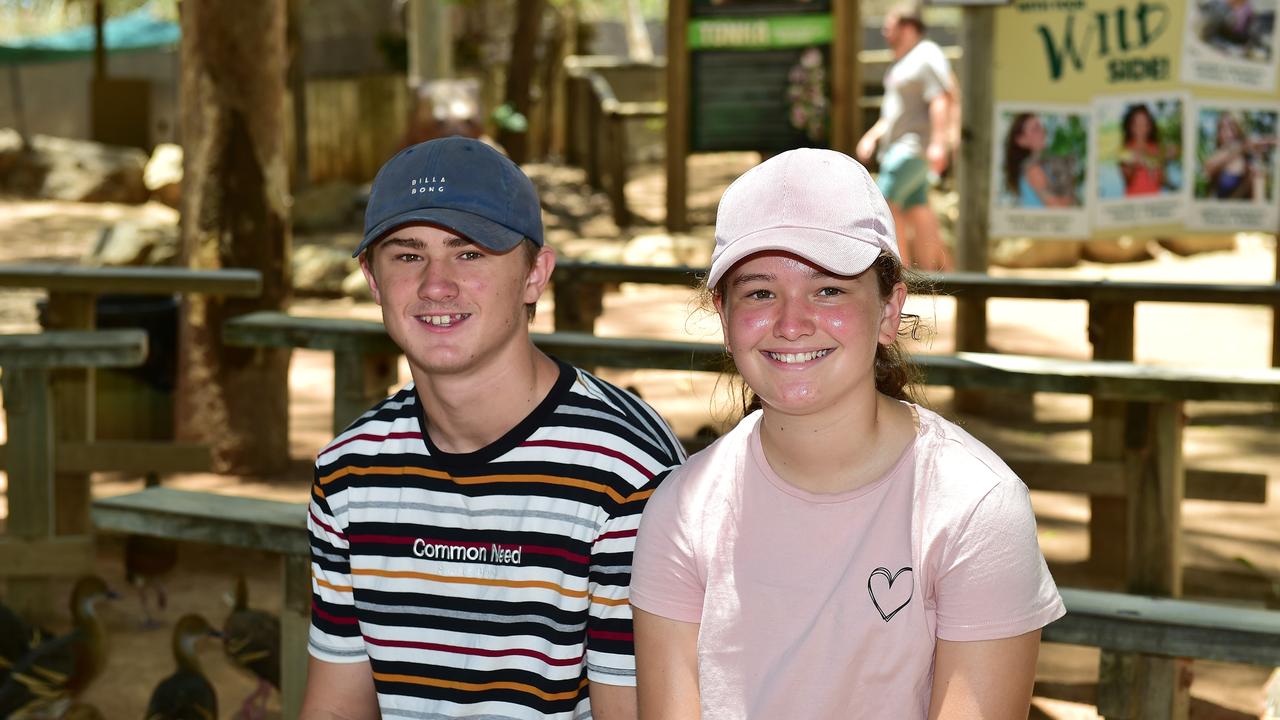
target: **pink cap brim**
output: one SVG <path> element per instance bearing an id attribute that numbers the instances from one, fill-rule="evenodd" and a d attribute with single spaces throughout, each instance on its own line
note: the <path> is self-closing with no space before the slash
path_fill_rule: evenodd
<path id="1" fill-rule="evenodd" d="M 786 252 L 804 258 L 834 275 L 851 276 L 860 274 L 872 265 L 884 249 L 879 244 L 822 229 L 803 227 L 773 227 L 736 239 L 730 245 L 717 247 L 717 252 L 713 257 L 708 276 L 708 287 L 714 289 L 723 277 L 734 265 L 751 255 L 768 251 Z"/>

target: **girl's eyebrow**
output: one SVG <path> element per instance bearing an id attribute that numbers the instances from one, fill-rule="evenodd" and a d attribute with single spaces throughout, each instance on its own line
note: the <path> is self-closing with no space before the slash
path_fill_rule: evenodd
<path id="1" fill-rule="evenodd" d="M 755 282 L 770 282 L 776 280 L 776 276 L 765 273 L 755 273 L 751 274 L 744 274 L 737 277 L 732 280 L 731 285 L 736 288 L 748 284 Z"/>

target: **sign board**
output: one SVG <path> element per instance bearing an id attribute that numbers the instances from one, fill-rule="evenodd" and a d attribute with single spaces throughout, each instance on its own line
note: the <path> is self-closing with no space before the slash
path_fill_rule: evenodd
<path id="1" fill-rule="evenodd" d="M 830 14 L 695 18 L 688 25 L 688 45 L 690 49 L 690 149 L 694 152 L 748 150 L 777 152 L 804 146 L 826 146 L 830 125 L 829 56 L 833 30 Z"/>
<path id="2" fill-rule="evenodd" d="M 1184 3 L 1159 0 L 1017 0 L 996 11 L 991 218 L 991 235 L 1076 238 L 1125 234 L 1151 236 L 1200 231 L 1275 230 L 1280 223 L 1280 157 L 1276 148 L 1280 122 L 1275 20 L 1280 0 L 1200 0 Z"/>

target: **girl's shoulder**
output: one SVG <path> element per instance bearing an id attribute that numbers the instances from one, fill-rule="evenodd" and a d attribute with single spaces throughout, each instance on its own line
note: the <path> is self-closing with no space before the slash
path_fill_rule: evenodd
<path id="1" fill-rule="evenodd" d="M 959 426 L 930 410 L 916 406 L 916 411 L 921 423 L 917 442 L 917 482 L 921 491 L 941 494 L 956 500 L 964 498 L 976 503 L 996 486 L 1007 484 L 1023 485 L 1022 481 L 994 451 Z"/>
<path id="2" fill-rule="evenodd" d="M 701 450 L 689 456 L 683 464 L 673 470 L 657 489 L 656 494 L 669 495 L 675 492 L 681 496 L 680 505 L 690 501 L 690 496 L 697 496 L 704 502 L 709 494 L 726 491 L 734 484 L 724 479 L 737 476 L 750 449 L 751 437 L 760 419 L 760 410 L 741 419 L 734 427 Z"/>

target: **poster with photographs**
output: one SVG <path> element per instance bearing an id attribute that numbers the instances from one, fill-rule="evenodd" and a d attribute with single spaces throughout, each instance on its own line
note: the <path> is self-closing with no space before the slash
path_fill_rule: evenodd
<path id="1" fill-rule="evenodd" d="M 1182 79 L 1186 82 L 1217 87 L 1241 88 L 1257 92 L 1275 92 L 1277 87 L 1276 16 L 1280 0 L 1189 0 L 1186 4 L 1186 22 L 1182 59 Z"/>
<path id="2" fill-rule="evenodd" d="M 1182 223 L 1188 197 L 1184 156 L 1183 127 L 1188 98 L 1182 94 L 1110 96 L 1097 99 L 1093 106 L 1093 131 L 1089 154 L 1095 190 L 1093 207 L 1094 227 L 1121 229 Z"/>
<path id="3" fill-rule="evenodd" d="M 1192 198 L 1188 227 L 1202 230 L 1273 230 L 1280 222 L 1280 203 L 1277 199 L 1277 189 L 1280 184 L 1280 166 L 1277 162 L 1277 137 L 1280 127 L 1280 104 L 1201 100 L 1191 104 L 1184 140 L 1190 147 L 1189 163 L 1192 167 Z"/>
<path id="4" fill-rule="evenodd" d="M 1090 110 L 1088 106 L 1031 105 L 1002 103 L 997 105 L 994 119 L 996 131 L 993 140 L 991 231 L 993 235 L 1053 238 L 1079 238 L 1089 236 L 1089 215 L 1086 203 L 1091 194 L 1087 160 L 1090 141 Z"/>

